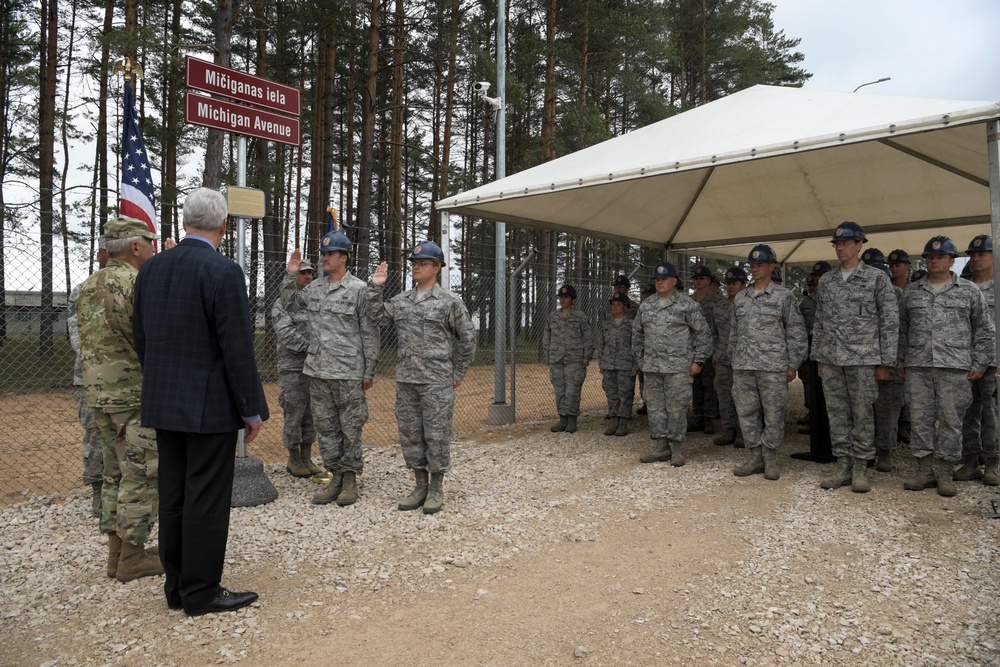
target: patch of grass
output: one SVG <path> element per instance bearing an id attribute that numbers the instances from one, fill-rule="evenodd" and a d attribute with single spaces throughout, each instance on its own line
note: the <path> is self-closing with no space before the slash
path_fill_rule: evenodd
<path id="1" fill-rule="evenodd" d="M 75 356 L 67 338 L 63 335 L 57 335 L 54 340 L 52 354 L 45 356 L 39 355 L 39 340 L 37 336 L 9 336 L 0 348 L 0 393 L 29 393 L 71 386 Z"/>

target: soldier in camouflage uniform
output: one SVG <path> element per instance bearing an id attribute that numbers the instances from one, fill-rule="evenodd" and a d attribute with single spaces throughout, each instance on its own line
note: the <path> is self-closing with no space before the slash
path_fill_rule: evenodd
<path id="1" fill-rule="evenodd" d="M 288 451 L 287 472 L 293 476 L 303 478 L 324 472 L 311 459 L 312 444 L 316 436 L 310 402 L 310 379 L 302 372 L 309 345 L 308 310 L 299 310 L 291 315 L 283 308 L 280 297 L 274 301 L 271 313 L 272 322 L 277 343 L 276 363 L 280 376 L 281 392 L 279 396 L 279 403 L 283 409 L 284 423 L 282 436 L 284 445 Z M 296 290 L 300 291 L 312 282 L 315 273 L 312 264 L 304 260 L 300 264 L 296 282 Z"/>
<path id="2" fill-rule="evenodd" d="M 935 235 L 923 248 L 928 275 L 904 290 L 900 308 L 900 375 L 905 377 L 905 389 L 911 409 L 911 452 L 917 459 L 917 473 L 903 484 L 906 490 L 919 490 L 935 487 L 941 496 L 954 496 L 958 492 L 953 477 L 954 468 L 962 453 L 962 420 L 972 401 L 972 386 L 995 361 L 994 324 L 981 290 L 975 284 L 959 278 L 951 270 L 958 251 L 949 237 Z"/>
<path id="3" fill-rule="evenodd" d="M 711 359 L 707 359 L 705 368 L 694 378 L 692 386 L 693 396 L 693 418 L 687 429 L 689 432 L 702 431 L 710 435 L 716 432 L 716 421 L 719 417 L 719 409 L 717 396 L 714 384 L 715 372 Z M 701 306 L 704 317 L 710 329 L 712 329 L 716 310 L 725 307 L 727 299 L 719 292 L 719 285 L 711 269 L 707 266 L 699 265 L 694 268 L 692 275 L 694 290 L 691 298 Z"/>
<path id="4" fill-rule="evenodd" d="M 693 299 L 677 291 L 677 270 L 671 262 L 660 262 L 654 270 L 656 294 L 643 301 L 634 321 L 632 342 L 633 354 L 646 376 L 646 391 L 651 437 L 657 444 L 652 454 L 639 457 L 642 463 L 670 461 L 673 466 L 683 466 L 685 462 L 682 447 L 687 429 L 687 409 L 691 402 L 693 378 L 700 374 L 712 353 L 712 336 L 702 310 Z"/>
<path id="5" fill-rule="evenodd" d="M 887 380 L 878 382 L 876 401 L 874 405 L 876 458 L 875 465 L 877 472 L 889 472 L 893 471 L 892 454 L 896 450 L 899 420 L 904 401 L 904 391 L 903 380 L 897 373 L 898 368 L 892 367 Z M 891 279 L 891 269 L 883 263 L 870 264 L 885 273 Z M 892 288 L 898 304 L 902 300 L 902 290 L 893 284 Z"/>
<path id="6" fill-rule="evenodd" d="M 92 487 L 92 504 L 91 509 L 93 517 L 100 518 L 102 509 L 101 493 L 103 480 L 103 460 L 100 440 L 98 436 L 93 411 L 87 404 L 80 359 L 78 324 L 76 301 L 81 284 L 73 288 L 67 300 L 67 329 L 71 346 L 76 355 L 74 367 L 73 382 L 78 408 L 78 417 L 84 432 L 82 452 L 83 458 L 83 483 Z M 109 259 L 105 244 L 105 239 L 102 235 L 98 240 L 98 250 L 96 257 L 99 269 L 104 269 Z"/>
<path id="7" fill-rule="evenodd" d="M 156 236 L 141 221 L 129 218 L 115 218 L 105 224 L 106 247 L 110 258 L 106 267 L 94 273 L 81 286 L 76 300 L 82 372 L 88 404 L 94 411 L 95 422 L 101 443 L 104 468 L 100 530 L 109 536 L 107 575 L 124 582 L 140 577 L 164 574 L 157 552 L 145 550 L 158 510 L 157 476 L 158 462 L 155 430 L 141 427 L 139 415 L 142 379 L 142 370 L 134 346 L 132 328 L 133 290 L 138 268 L 153 255 Z"/>
<path id="8" fill-rule="evenodd" d="M 604 430 L 604 435 L 626 436 L 628 432 L 628 422 L 631 417 L 636 377 L 638 370 L 631 350 L 632 321 L 634 317 L 628 317 L 630 301 L 625 294 L 617 293 L 609 300 L 613 317 L 602 324 L 602 344 L 599 354 L 599 366 L 602 377 L 602 387 L 608 400 L 608 413 L 611 417 L 611 424 Z"/>
<path id="9" fill-rule="evenodd" d="M 290 316 L 305 310 L 308 314 L 308 349 L 302 372 L 310 378 L 311 409 L 324 465 L 332 474 L 332 480 L 312 496 L 313 504 L 337 503 L 340 507 L 352 505 L 358 500 L 357 476 L 363 473 L 362 430 L 369 416 L 365 393 L 372 385 L 379 354 L 379 336 L 370 312 L 374 296 L 365 282 L 352 275 L 346 268 L 352 252 L 351 242 L 343 232 L 330 231 L 322 239 L 320 250 L 325 276 L 317 279 L 300 291 L 296 288 L 302 253 L 297 249 L 292 253 L 281 289 L 281 304 Z"/>
<path id="10" fill-rule="evenodd" d="M 475 354 L 475 329 L 465 305 L 458 297 L 438 284 L 438 277 L 444 264 L 443 250 L 434 242 L 425 241 L 415 246 L 409 257 L 415 287 L 377 306 L 376 319 L 382 324 L 395 323 L 398 337 L 398 354 L 396 368 L 397 391 L 395 409 L 401 446 L 406 466 L 414 471 L 415 486 L 412 492 L 397 505 L 400 510 L 409 511 L 422 507 L 424 515 L 441 511 L 443 503 L 443 477 L 451 469 L 450 443 L 456 389 L 461 385 Z M 371 277 L 375 293 L 380 296 L 387 279 L 387 264 L 382 262 Z"/>
<path id="11" fill-rule="evenodd" d="M 887 262 L 891 273 L 893 286 L 902 290 L 906 288 L 910 280 L 910 271 L 911 261 L 907 251 L 900 249 L 894 249 L 887 257 Z M 904 400 L 897 426 L 897 432 L 896 437 L 898 441 L 910 444 L 910 429 L 909 408 L 905 401 L 905 391 Z"/>
<path id="12" fill-rule="evenodd" d="M 558 294 L 560 309 L 551 314 L 543 331 L 542 350 L 542 362 L 548 364 L 550 377 L 555 393 L 559 421 L 549 429 L 553 432 L 576 432 L 582 386 L 585 379 L 589 363 L 594 351 L 594 343 L 591 325 L 585 313 L 572 307 L 577 295 L 574 286 L 568 284 L 559 287 Z"/>
<path id="13" fill-rule="evenodd" d="M 733 300 L 747 286 L 748 278 L 744 270 L 737 266 L 727 270 L 725 274 L 726 293 L 728 298 L 725 305 L 716 310 L 714 320 L 711 326 L 714 353 L 712 363 L 715 369 L 715 388 L 718 399 L 721 422 L 721 432 L 712 440 L 715 445 L 724 446 L 736 444 L 738 438 L 743 440 L 733 395 L 733 375 L 732 362 L 728 349 L 731 332 Z"/>
<path id="14" fill-rule="evenodd" d="M 807 290 L 799 302 L 799 306 L 806 328 L 810 349 L 812 345 L 812 334 L 818 303 L 816 299 L 816 293 L 820 277 L 832 269 L 827 261 L 819 261 L 814 264 L 807 279 Z M 811 413 L 813 409 L 812 405 L 816 396 L 816 362 L 807 357 L 798 368 L 798 373 L 803 385 L 804 403 L 807 413 L 797 419 L 798 432 L 802 434 L 810 434 Z"/>
<path id="15" fill-rule="evenodd" d="M 784 417 L 788 394 L 788 384 L 796 377 L 796 370 L 808 353 L 806 328 L 792 291 L 770 282 L 775 268 L 776 256 L 771 246 L 760 244 L 751 249 L 748 259 L 754 283 L 736 296 L 733 303 L 727 354 L 731 360 L 733 372 L 733 396 L 744 435 L 748 456 L 745 462 L 734 469 L 735 476 L 748 476 L 763 473 L 767 480 L 779 480 L 777 452 L 784 442 Z"/>
<path id="16" fill-rule="evenodd" d="M 996 392 L 996 353 L 984 375 L 972 383 L 973 400 L 964 417 L 962 433 L 962 451 L 963 465 L 953 473 L 956 481 L 965 481 L 983 479 L 984 486 L 1000 486 L 1000 446 L 998 442 Z M 967 250 L 970 260 L 967 266 L 971 267 L 972 281 L 981 290 L 988 309 L 988 318 L 994 322 L 994 279 L 992 237 L 986 233 L 972 238 Z M 980 467 L 980 455 L 985 455 L 985 473 Z"/>
<path id="17" fill-rule="evenodd" d="M 640 407 L 636 411 L 636 415 L 648 415 L 648 410 L 645 398 L 645 377 L 643 372 L 640 368 L 638 375 L 639 388 L 641 403 Z M 640 303 L 651 297 L 656 295 L 656 289 L 654 284 L 648 284 L 643 288 Z M 638 311 L 638 306 L 633 311 L 633 320 Z"/>
<path id="18" fill-rule="evenodd" d="M 836 227 L 832 240 L 840 265 L 821 277 L 817 291 L 818 308 L 814 325 L 811 358 L 816 361 L 826 400 L 832 450 L 837 459 L 835 474 L 822 480 L 821 487 L 831 489 L 851 484 L 853 491 L 861 493 L 871 490 L 867 478 L 867 462 L 875 457 L 873 405 L 877 396 L 877 382 L 888 380 L 889 368 L 895 364 L 899 331 L 898 306 L 888 277 L 880 270 L 864 264 L 859 257 L 862 244 L 868 240 L 861 226 L 847 220 Z"/>

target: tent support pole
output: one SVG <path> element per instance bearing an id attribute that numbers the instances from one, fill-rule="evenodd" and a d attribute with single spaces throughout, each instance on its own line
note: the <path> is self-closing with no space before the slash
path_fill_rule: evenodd
<path id="1" fill-rule="evenodd" d="M 1000 239 L 1000 119 L 993 119 L 987 123 L 987 147 L 990 202 L 991 234 L 994 240 Z M 1000 310 L 994 308 L 993 316 L 997 331 L 995 341 L 996 349 L 1000 349 Z M 1000 256 L 994 251 L 993 258 L 994 276 L 1000 276 Z M 1000 283 L 995 278 L 993 287 L 995 303 L 1000 290 Z"/>

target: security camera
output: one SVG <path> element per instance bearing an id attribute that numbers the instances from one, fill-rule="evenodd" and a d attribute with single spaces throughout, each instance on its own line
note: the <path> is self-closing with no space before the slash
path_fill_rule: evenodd
<path id="1" fill-rule="evenodd" d="M 486 95 L 489 89 L 491 84 L 489 82 L 481 81 L 475 83 L 473 87 L 475 91 L 481 95 Z"/>

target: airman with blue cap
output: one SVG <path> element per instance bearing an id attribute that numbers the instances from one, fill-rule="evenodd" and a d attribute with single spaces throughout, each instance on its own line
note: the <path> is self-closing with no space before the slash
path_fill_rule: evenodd
<path id="1" fill-rule="evenodd" d="M 693 395 L 692 421 L 688 425 L 688 432 L 703 431 L 710 436 L 716 432 L 716 423 L 719 418 L 719 410 L 718 399 L 714 384 L 715 376 L 714 365 L 709 357 L 702 372 L 695 377 L 692 385 Z M 691 298 L 700 305 L 710 330 L 713 328 L 717 310 L 725 306 L 726 300 L 721 293 L 713 271 L 707 265 L 697 265 L 692 272 L 694 291 Z"/>
<path id="2" fill-rule="evenodd" d="M 595 347 L 592 328 L 586 313 L 573 307 L 578 293 L 572 284 L 564 284 L 557 291 L 559 308 L 550 314 L 543 331 L 541 352 L 543 363 L 548 364 L 550 380 L 554 390 L 559 421 L 551 427 L 549 431 L 573 433 L 577 431 L 582 388 Z"/>
<path id="3" fill-rule="evenodd" d="M 728 350 L 728 344 L 731 330 L 732 304 L 735 296 L 747 287 L 748 279 L 745 271 L 740 266 L 733 266 L 726 270 L 724 277 L 727 296 L 727 300 L 723 307 L 717 310 L 712 331 L 715 348 L 713 355 L 713 363 L 715 367 L 715 387 L 718 398 L 721 427 L 719 434 L 712 440 L 714 444 L 720 446 L 734 445 L 741 436 L 738 417 L 732 395 L 733 379 L 732 365 Z"/>

